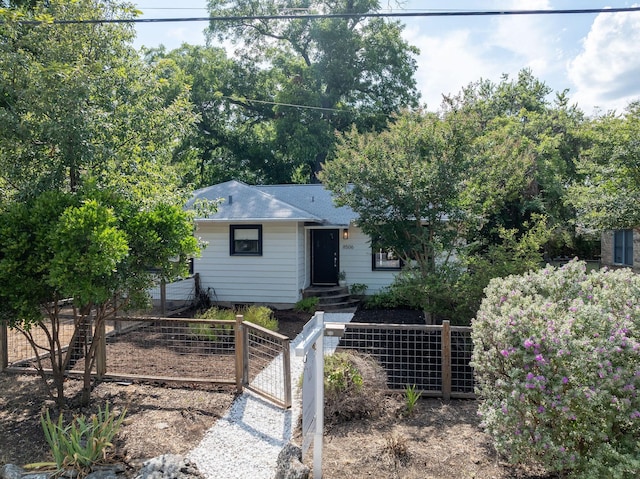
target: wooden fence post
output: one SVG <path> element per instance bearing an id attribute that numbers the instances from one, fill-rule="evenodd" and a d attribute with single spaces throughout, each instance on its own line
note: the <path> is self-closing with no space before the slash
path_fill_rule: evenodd
<path id="1" fill-rule="evenodd" d="M 5 370 L 8 366 L 8 330 L 6 321 L 0 321 L 0 372 Z"/>
<path id="2" fill-rule="evenodd" d="M 243 322 L 243 315 L 236 315 L 235 326 L 235 361 L 236 383 L 237 392 L 242 394 L 243 388 L 244 372 L 245 368 L 244 359 L 244 351 L 245 347 L 244 342 L 244 334 L 242 322 Z"/>
<path id="3" fill-rule="evenodd" d="M 97 340 L 98 342 L 95 352 L 96 358 L 96 373 L 98 378 L 101 379 L 106 373 L 107 368 L 106 363 L 106 329 L 104 320 L 100 320 L 97 325 L 93 340 Z"/>
<path id="4" fill-rule="evenodd" d="M 292 382 L 291 375 L 290 344 L 290 340 L 286 339 L 283 343 L 283 367 L 284 389 L 284 407 L 288 409 L 292 406 Z"/>
<path id="5" fill-rule="evenodd" d="M 160 304 L 161 316 L 164 317 L 166 316 L 166 282 L 163 277 L 163 279 L 161 279 L 160 288 Z"/>
<path id="6" fill-rule="evenodd" d="M 451 396 L 451 338 L 450 321 L 444 320 L 442 326 L 442 355 L 441 359 L 442 367 L 442 396 L 444 400 L 449 400 Z"/>

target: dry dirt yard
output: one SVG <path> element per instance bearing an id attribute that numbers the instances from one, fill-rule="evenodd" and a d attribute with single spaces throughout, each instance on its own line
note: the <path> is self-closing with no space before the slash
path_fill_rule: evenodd
<path id="1" fill-rule="evenodd" d="M 488 438 L 480 429 L 476 400 L 463 400 L 445 402 L 435 399 L 421 399 L 411 415 L 403 414 L 405 403 L 402 395 L 386 396 L 384 412 L 380 417 L 348 422 L 328 428 L 325 435 L 323 466 L 325 479 L 367 478 L 442 479 L 456 478 L 541 479 L 548 477 L 533 469 L 511 467 L 497 456 Z M 187 389 L 154 384 L 122 384 L 104 381 L 94 389 L 92 409 L 109 401 L 112 409 L 117 411 L 127 408 L 127 418 L 116 443 L 111 460 L 123 462 L 133 474 L 144 460 L 165 453 L 185 454 L 198 444 L 206 431 L 226 412 L 235 396 L 234 388 L 222 387 Z M 39 423 L 40 412 L 51 405 L 36 376 L 0 374 L 0 466 L 6 463 L 23 464 L 51 460 Z M 298 333 L 309 316 L 279 312 L 280 331 L 292 337 Z M 416 315 L 407 311 L 387 311 L 388 323 L 402 315 Z M 69 418 L 78 413 L 89 414 L 95 409 L 66 411 Z M 77 381 L 69 380 L 67 386 L 70 393 L 80 387 Z"/>

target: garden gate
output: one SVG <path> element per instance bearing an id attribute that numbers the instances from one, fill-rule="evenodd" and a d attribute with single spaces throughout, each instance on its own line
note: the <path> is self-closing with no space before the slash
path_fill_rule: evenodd
<path id="1" fill-rule="evenodd" d="M 290 341 L 288 337 L 243 320 L 240 327 L 243 341 L 237 341 L 238 347 L 242 349 L 242 375 L 244 387 L 260 395 L 282 407 L 287 408 L 291 407 L 292 401 L 291 394 Z"/>

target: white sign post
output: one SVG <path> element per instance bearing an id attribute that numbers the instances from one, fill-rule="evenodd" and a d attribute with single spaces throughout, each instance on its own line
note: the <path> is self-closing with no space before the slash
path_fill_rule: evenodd
<path id="1" fill-rule="evenodd" d="M 303 436 L 302 451 L 305 456 L 312 440 L 314 444 L 313 455 L 313 479 L 322 479 L 322 459 L 324 416 L 324 356 L 323 347 L 324 325 L 324 312 L 317 312 L 313 319 L 306 324 L 302 333 L 303 338 L 301 344 L 295 348 L 295 355 L 305 357 L 302 396 L 302 430 Z"/>

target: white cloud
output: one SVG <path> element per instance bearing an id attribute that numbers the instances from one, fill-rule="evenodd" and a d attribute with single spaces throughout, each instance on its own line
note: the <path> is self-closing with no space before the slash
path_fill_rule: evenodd
<path id="1" fill-rule="evenodd" d="M 553 61 L 560 53 L 557 47 L 558 37 L 548 17 L 536 15 L 511 15 L 497 17 L 493 22 L 495 29 L 486 41 L 494 47 L 502 49 L 510 54 L 514 63 L 519 65 L 518 69 L 531 68 L 536 76 L 544 75 L 555 67 L 557 63 Z M 504 7 L 509 9 L 526 10 L 537 10 L 552 9 L 549 0 L 512 0 Z"/>
<path id="2" fill-rule="evenodd" d="M 582 51 L 568 64 L 567 73 L 570 80 L 576 87 L 573 100 L 578 102 L 583 109 L 599 107 L 605 110 L 614 109 L 620 111 L 632 100 L 640 97 L 640 55 L 638 55 L 638 46 L 640 42 L 640 13 L 601 13 L 596 18 L 588 34 L 583 40 Z"/>
<path id="3" fill-rule="evenodd" d="M 457 93 L 464 86 L 481 79 L 487 79 L 498 83 L 503 73 L 509 74 L 513 79 L 522 68 L 531 68 L 535 77 L 543 77 L 558 72 L 562 66 L 558 35 L 549 19 L 543 16 L 516 16 L 470 19 L 448 22 L 441 21 L 437 24 L 409 22 L 404 36 L 410 44 L 417 46 L 422 51 L 418 61 L 419 68 L 416 76 L 419 88 L 429 110 L 435 110 L 440 106 L 442 94 Z M 527 10 L 551 8 L 548 0 L 509 0 L 494 9 L 516 9 Z"/>
<path id="4" fill-rule="evenodd" d="M 496 65 L 484 61 L 482 47 L 475 44 L 470 37 L 470 31 L 461 29 L 432 36 L 421 34 L 419 28 L 408 28 L 405 32 L 405 36 L 410 44 L 417 46 L 421 51 L 418 61 L 418 71 L 416 77 L 418 87 L 422 94 L 422 103 L 426 103 L 429 110 L 433 111 L 439 108 L 442 98 L 442 94 L 456 93 L 460 91 L 462 87 L 481 78 L 495 78 L 500 72 Z"/>

